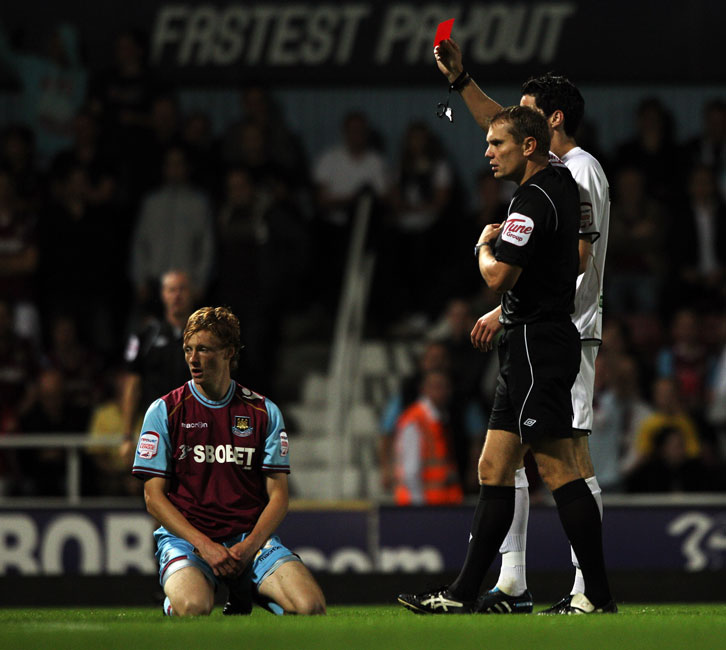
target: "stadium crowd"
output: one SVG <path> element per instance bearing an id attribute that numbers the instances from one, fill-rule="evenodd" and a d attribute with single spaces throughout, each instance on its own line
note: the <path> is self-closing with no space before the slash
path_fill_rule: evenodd
<path id="1" fill-rule="evenodd" d="M 275 105 L 274 92 L 257 85 L 239 89 L 241 118 L 214 135 L 211 116 L 201 111 L 182 114 L 175 89 L 164 86 L 145 65 L 143 44 L 134 33 L 121 33 L 115 44 L 116 66 L 104 71 L 78 67 L 71 40 L 58 37 L 47 54 L 36 56 L 48 77 L 62 79 L 74 60 L 73 77 L 85 92 L 46 92 L 43 114 L 27 112 L 28 123 L 0 124 L 0 433 L 112 432 L 120 421 L 120 379 L 125 374 L 124 348 L 130 334 L 161 313 L 158 281 L 167 270 L 183 270 L 192 281 L 195 304 L 226 304 L 240 315 L 245 346 L 241 366 L 242 382 L 277 399 L 277 357 L 292 332 L 289 322 L 309 323 L 296 335 L 328 339 L 351 225 L 350 207 L 361 191 L 372 190 L 377 200 L 369 243 L 377 256 L 367 327 L 369 336 L 443 341 L 457 405 L 478 401 L 481 412 L 488 414 L 492 357 L 471 350 L 467 336 L 477 317 L 497 299 L 482 285 L 471 258 L 471 248 L 484 225 L 501 220 L 512 190 L 492 178 L 483 159 L 471 198 L 464 192 L 465 178 L 428 124 L 412 121 L 399 142 L 382 142 L 365 113 L 352 109 L 342 124 L 340 144 L 328 151 L 306 151 Z M 667 105 L 647 97 L 635 115 L 636 135 L 605 156 L 592 135 L 583 132 L 577 140 L 605 163 L 613 198 L 605 284 L 603 345 L 597 360 L 596 419 L 591 446 L 601 486 L 615 492 L 726 491 L 726 99 L 715 98 L 704 106 L 700 136 L 679 143 Z M 62 495 L 63 458 L 57 450 L 1 453 L 0 495 Z M 101 452 L 88 454 L 84 494 L 134 493 L 134 482 L 107 478 L 126 469 Z M 20 94 L 30 95 L 31 66 L 2 39 L 0 57 L 18 73 Z M 462 451 L 461 468 L 470 466 Z"/>

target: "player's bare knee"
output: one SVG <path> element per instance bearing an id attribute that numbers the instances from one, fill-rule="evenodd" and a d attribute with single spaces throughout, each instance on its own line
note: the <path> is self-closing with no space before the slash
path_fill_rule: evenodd
<path id="1" fill-rule="evenodd" d="M 316 599 L 312 599 L 296 606 L 296 613 L 300 615 L 324 615 L 326 612 L 325 604 L 321 601 Z"/>
<path id="2" fill-rule="evenodd" d="M 503 464 L 499 461 L 483 455 L 479 460 L 478 469 L 479 484 L 484 485 L 506 485 L 513 484 L 515 470 Z"/>
<path id="3" fill-rule="evenodd" d="M 552 491 L 567 483 L 580 478 L 579 472 L 574 464 L 570 465 L 563 465 L 544 463 L 538 463 L 538 471 L 541 478 L 550 491 Z"/>
<path id="4" fill-rule="evenodd" d="M 206 599 L 197 598 L 193 597 L 186 597 L 178 598 L 172 602 L 172 608 L 175 615 L 181 617 L 185 617 L 208 616 L 212 612 L 213 603 Z"/>
<path id="5" fill-rule="evenodd" d="M 324 598 L 321 593 L 309 592 L 299 592 L 292 600 L 292 609 L 287 613 L 302 615 L 321 615 L 326 613 L 326 607 Z"/>
<path id="6" fill-rule="evenodd" d="M 575 439 L 574 450 L 577 467 L 579 472 L 584 479 L 596 475 L 589 451 L 588 437 L 584 437 Z"/>

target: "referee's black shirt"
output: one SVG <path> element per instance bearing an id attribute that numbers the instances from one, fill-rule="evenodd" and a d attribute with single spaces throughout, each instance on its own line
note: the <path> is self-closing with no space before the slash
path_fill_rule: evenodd
<path id="1" fill-rule="evenodd" d="M 144 410 L 155 400 L 183 384 L 190 379 L 190 373 L 183 353 L 183 333 L 164 320 L 154 320 L 139 333 L 131 336 L 127 345 L 125 356 L 128 371 L 141 376 L 141 387 L 140 404 Z"/>
<path id="2" fill-rule="evenodd" d="M 522 271 L 514 287 L 503 295 L 501 322 L 506 326 L 543 321 L 569 319 L 574 309 L 574 300 L 579 262 L 578 241 L 580 210 L 578 188 L 569 171 L 563 166 L 549 166 L 538 172 L 517 188 L 509 207 L 508 218 L 495 244 L 495 257 L 499 261 L 521 267 Z"/>

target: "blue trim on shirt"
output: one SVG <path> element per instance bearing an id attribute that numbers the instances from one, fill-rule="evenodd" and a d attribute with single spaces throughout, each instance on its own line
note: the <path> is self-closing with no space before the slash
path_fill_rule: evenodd
<path id="1" fill-rule="evenodd" d="M 222 408 L 226 406 L 231 402 L 236 390 L 236 384 L 234 380 L 231 380 L 230 386 L 228 391 L 224 398 L 220 401 L 214 401 L 207 398 L 198 391 L 195 386 L 193 380 L 189 380 L 188 383 L 191 392 L 196 399 L 205 406 L 212 408 Z"/>

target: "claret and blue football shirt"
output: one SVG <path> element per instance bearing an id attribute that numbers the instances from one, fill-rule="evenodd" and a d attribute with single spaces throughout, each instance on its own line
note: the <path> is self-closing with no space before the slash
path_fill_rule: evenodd
<path id="1" fill-rule="evenodd" d="M 214 540 L 220 540 L 251 530 L 268 501 L 265 480 L 267 473 L 289 473 L 288 440 L 280 410 L 272 401 L 232 381 L 228 392 L 220 402 L 209 400 L 190 381 L 151 404 L 145 416 L 138 442 L 132 473 L 140 479 L 159 477 L 169 480 L 168 498 L 191 524 Z"/>

